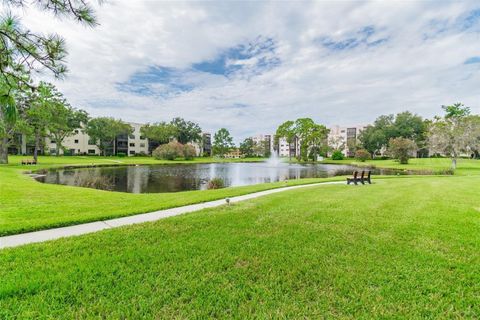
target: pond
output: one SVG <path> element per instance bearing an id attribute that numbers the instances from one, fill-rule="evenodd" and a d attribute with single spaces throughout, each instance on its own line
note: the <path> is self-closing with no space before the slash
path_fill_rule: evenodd
<path id="1" fill-rule="evenodd" d="M 207 188 L 207 182 L 213 178 L 221 178 L 227 186 L 240 186 L 281 181 L 288 179 L 315 178 L 351 174 L 356 168 L 346 165 L 310 164 L 297 164 L 261 162 L 257 163 L 226 163 L 158 165 L 128 166 L 63 169 L 50 170 L 36 178 L 40 182 L 65 185 L 90 187 L 109 190 L 133 193 L 151 193 L 174 192 L 190 190 L 202 190 Z M 374 174 L 391 174 L 391 171 L 372 170 Z M 93 179 L 100 183 L 91 182 Z"/>

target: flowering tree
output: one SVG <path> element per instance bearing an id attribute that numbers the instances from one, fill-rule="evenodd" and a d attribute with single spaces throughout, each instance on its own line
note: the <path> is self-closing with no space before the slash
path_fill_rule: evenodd
<path id="1" fill-rule="evenodd" d="M 436 117 L 429 130 L 428 143 L 431 151 L 435 153 L 439 153 L 450 157 L 452 161 L 452 169 L 456 169 L 458 157 L 463 153 L 469 154 L 479 149 L 480 123 L 477 116 L 471 116 L 469 108 L 460 103 L 453 104 L 455 105 L 441 107 L 446 111 L 444 118 Z"/>

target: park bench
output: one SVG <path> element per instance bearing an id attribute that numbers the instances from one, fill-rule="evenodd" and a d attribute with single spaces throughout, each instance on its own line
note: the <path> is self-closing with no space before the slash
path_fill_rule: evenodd
<path id="1" fill-rule="evenodd" d="M 357 185 L 359 181 L 360 183 L 365 184 L 365 182 L 369 182 L 367 183 L 371 184 L 371 171 L 367 171 L 367 176 L 365 176 L 366 171 L 363 170 L 359 178 L 359 173 L 356 171 L 354 171 L 353 176 L 352 178 L 347 178 L 347 184 L 353 183 L 356 185 Z"/>
<path id="2" fill-rule="evenodd" d="M 36 165 L 37 163 L 38 162 L 34 159 L 25 159 L 27 160 L 22 160 L 21 163 L 23 165 Z"/>
<path id="3" fill-rule="evenodd" d="M 347 184 L 349 185 L 350 183 L 354 183 L 356 186 L 359 180 L 358 176 L 358 172 L 356 171 L 353 172 L 353 177 L 351 178 L 347 178 Z"/>

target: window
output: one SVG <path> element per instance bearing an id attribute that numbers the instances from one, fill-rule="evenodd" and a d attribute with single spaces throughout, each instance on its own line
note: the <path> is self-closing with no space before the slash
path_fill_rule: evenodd
<path id="1" fill-rule="evenodd" d="M 97 142 L 93 139 L 89 139 L 88 142 L 89 145 L 95 145 L 96 143 Z"/>
<path id="2" fill-rule="evenodd" d="M 135 151 L 132 150 L 130 151 L 129 152 L 130 155 L 135 155 Z"/>
<path id="3" fill-rule="evenodd" d="M 49 141 L 52 143 L 56 143 L 56 141 L 54 140 Z"/>
<path id="4" fill-rule="evenodd" d="M 356 128 L 347 128 L 347 138 L 355 138 L 356 136 Z"/>
<path id="5" fill-rule="evenodd" d="M 135 143 L 130 143 L 129 146 L 131 147 L 135 147 Z"/>
<path id="6" fill-rule="evenodd" d="M 131 134 L 130 136 L 129 134 L 129 138 L 133 140 L 135 139 L 135 135 Z"/>
<path id="7" fill-rule="evenodd" d="M 145 147 L 145 143 L 140 143 L 140 147 L 143 148 Z"/>
<path id="8" fill-rule="evenodd" d="M 95 150 L 93 149 L 88 149 L 88 154 L 95 154 Z"/>
<path id="9" fill-rule="evenodd" d="M 145 140 L 145 137 L 144 136 L 140 136 L 141 141 L 142 140 Z"/>
<path id="10" fill-rule="evenodd" d="M 78 144 L 79 142 L 78 138 L 77 140 L 76 138 L 74 141 L 75 144 Z"/>
<path id="11" fill-rule="evenodd" d="M 79 133 L 79 130 L 74 130 L 74 133 L 77 134 Z"/>

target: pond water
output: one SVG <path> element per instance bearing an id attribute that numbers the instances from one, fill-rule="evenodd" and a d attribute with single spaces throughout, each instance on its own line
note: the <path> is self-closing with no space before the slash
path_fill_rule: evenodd
<path id="1" fill-rule="evenodd" d="M 260 163 L 226 163 L 192 164 L 154 165 L 136 166 L 104 167 L 49 170 L 45 174 L 36 178 L 39 182 L 77 186 L 85 186 L 94 188 L 133 193 L 150 193 L 175 192 L 189 190 L 202 190 L 207 188 L 207 182 L 213 178 L 221 178 L 227 186 L 239 186 L 281 181 L 289 179 L 328 177 L 339 175 L 352 174 L 354 167 L 346 165 L 306 164 L 294 164 L 262 162 Z M 392 172 L 373 170 L 373 174 L 391 174 Z M 109 183 L 91 183 L 92 178 Z"/>

